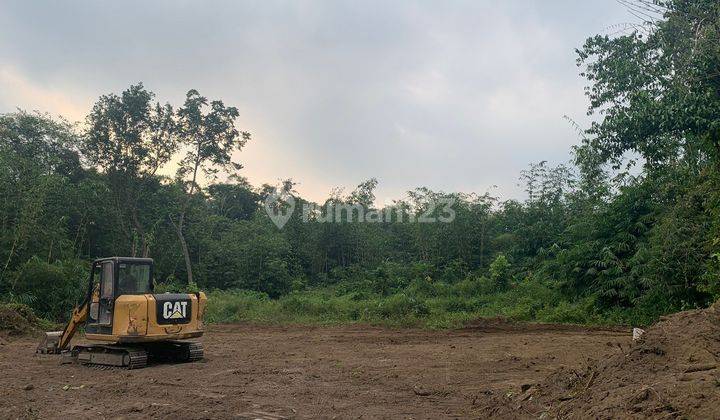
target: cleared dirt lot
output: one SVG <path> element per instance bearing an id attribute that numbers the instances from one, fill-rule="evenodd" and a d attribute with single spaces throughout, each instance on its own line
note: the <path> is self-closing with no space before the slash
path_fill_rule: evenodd
<path id="1" fill-rule="evenodd" d="M 551 326 L 517 325 L 491 322 L 460 330 L 445 331 L 399 330 L 359 326 L 331 327 L 283 327 L 240 325 L 214 325 L 202 340 L 206 349 L 205 362 L 177 365 L 155 365 L 139 370 L 104 370 L 71 364 L 59 364 L 59 356 L 34 355 L 35 338 L 18 338 L 0 341 L 0 374 L 2 378 L 2 397 L 0 401 L 0 418 L 174 418 L 333 418 L 399 418 L 477 417 L 494 396 L 520 392 L 522 386 L 536 383 L 560 366 L 581 367 L 591 358 L 599 358 L 627 350 L 631 340 L 628 332 Z"/>

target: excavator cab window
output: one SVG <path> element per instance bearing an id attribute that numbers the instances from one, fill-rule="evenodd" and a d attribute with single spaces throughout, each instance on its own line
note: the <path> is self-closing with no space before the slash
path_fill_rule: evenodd
<path id="1" fill-rule="evenodd" d="M 100 299 L 98 311 L 98 323 L 102 325 L 109 325 L 112 321 L 112 308 L 114 300 L 114 264 L 111 262 L 103 262 L 100 274 Z"/>
<path id="2" fill-rule="evenodd" d="M 113 266 L 113 262 L 106 262 L 102 264 L 101 281 L 101 293 L 100 297 L 104 299 L 111 299 L 114 297 L 113 293 L 114 285 Z"/>
<path id="3" fill-rule="evenodd" d="M 118 292 L 118 296 L 123 295 L 132 295 L 152 293 L 151 272 L 151 265 L 144 263 L 131 263 L 121 262 L 119 265 Z"/>
<path id="4" fill-rule="evenodd" d="M 92 283 L 90 286 L 90 296 L 92 297 L 94 292 L 99 292 L 99 280 L 101 276 L 102 270 L 102 266 L 97 264 L 93 264 L 92 268 L 93 272 L 91 277 Z M 93 324 L 98 322 L 99 312 L 99 302 L 96 300 L 91 300 L 90 303 L 88 318 L 88 323 Z"/>

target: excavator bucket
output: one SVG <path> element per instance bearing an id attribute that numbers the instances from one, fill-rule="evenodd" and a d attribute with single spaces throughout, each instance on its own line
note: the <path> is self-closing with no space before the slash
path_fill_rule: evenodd
<path id="1" fill-rule="evenodd" d="M 47 354 L 57 354 L 61 352 L 58 347 L 59 341 L 64 331 L 54 331 L 52 332 L 46 332 L 45 335 L 40 343 L 37 348 L 36 353 Z"/>

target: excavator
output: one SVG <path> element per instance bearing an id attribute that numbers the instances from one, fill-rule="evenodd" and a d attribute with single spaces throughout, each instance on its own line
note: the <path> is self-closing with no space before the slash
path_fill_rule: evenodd
<path id="1" fill-rule="evenodd" d="M 40 354 L 63 354 L 82 364 L 134 369 L 146 367 L 148 361 L 191 362 L 203 359 L 203 348 L 200 342 L 186 340 L 202 336 L 204 331 L 203 317 L 207 300 L 203 292 L 185 294 L 171 293 L 155 294 L 152 280 L 154 263 L 151 258 L 112 257 L 94 260 L 91 267 L 87 289 L 83 302 L 74 309 L 68 323 L 62 331 L 47 332 L 36 350 Z M 69 349 L 71 340 L 79 328 L 84 325 L 86 339 L 92 344 L 78 344 Z"/>

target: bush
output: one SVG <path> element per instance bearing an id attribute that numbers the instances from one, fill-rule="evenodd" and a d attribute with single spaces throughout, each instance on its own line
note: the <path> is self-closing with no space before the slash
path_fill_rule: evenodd
<path id="1" fill-rule="evenodd" d="M 456 259 L 449 262 L 445 267 L 442 273 L 442 278 L 444 282 L 451 284 L 456 282 L 465 278 L 468 272 L 467 267 L 464 261 L 459 259 Z"/>
<path id="2" fill-rule="evenodd" d="M 494 281 L 485 277 L 468 277 L 452 286 L 453 290 L 456 295 L 461 296 L 478 296 L 480 295 L 496 293 L 500 291 L 496 286 Z"/>
<path id="3" fill-rule="evenodd" d="M 509 278 L 510 264 L 505 255 L 499 254 L 495 259 L 489 266 L 490 277 L 495 283 L 498 288 L 502 290 L 502 289 L 506 288 L 509 282 Z"/>
<path id="4" fill-rule="evenodd" d="M 543 308 L 555 306 L 560 300 L 560 296 L 558 292 L 532 278 L 529 278 L 517 284 L 514 288 L 503 292 L 487 295 L 488 303 L 482 307 L 481 314 L 484 316 L 504 316 L 515 320 L 528 321 L 536 320 L 538 311 L 542 310 Z"/>
<path id="5" fill-rule="evenodd" d="M 405 290 L 408 295 L 420 297 L 436 297 L 445 294 L 446 290 L 446 283 L 433 283 L 429 276 L 425 278 L 417 278 L 412 281 Z"/>
<path id="6" fill-rule="evenodd" d="M 543 322 L 580 324 L 589 323 L 592 317 L 592 308 L 587 307 L 588 302 L 583 302 L 571 303 L 563 301 L 556 306 L 539 310 L 536 317 Z M 588 301 L 592 304 L 595 301 Z"/>
<path id="7" fill-rule="evenodd" d="M 72 260 L 57 262 L 52 264 L 33 258 L 23 265 L 13 275 L 13 286 L 11 290 L 11 299 L 26 303 L 41 317 L 57 321 L 65 321 L 69 319 L 72 309 L 82 301 L 86 293 L 88 280 L 87 263 L 79 260 Z"/>
<path id="8" fill-rule="evenodd" d="M 265 319 L 262 315 L 272 311 L 271 302 L 267 294 L 261 292 L 242 290 L 230 290 L 224 291 L 216 290 L 208 293 L 208 302 L 205 314 L 205 321 L 209 323 L 237 322 L 251 320 L 261 320 Z"/>
<path id="9" fill-rule="evenodd" d="M 470 313 L 475 311 L 477 308 L 476 306 L 477 302 L 466 299 L 454 297 L 446 301 L 443 309 L 448 312 L 455 313 L 462 312 L 466 312 Z"/>
<path id="10" fill-rule="evenodd" d="M 206 316 L 206 322 L 237 322 L 321 324 L 351 323 L 355 322 L 393 326 L 424 326 L 432 328 L 448 328 L 461 326 L 466 322 L 479 318 L 501 316 L 516 320 L 574 323 L 608 324 L 637 320 L 642 315 L 625 311 L 599 312 L 594 296 L 567 303 L 558 291 L 542 283 L 530 278 L 503 292 L 498 292 L 489 278 L 467 278 L 453 285 L 416 279 L 403 291 L 386 296 L 366 291 L 340 292 L 341 287 L 294 291 L 277 299 L 272 299 L 265 293 L 244 290 L 214 291 L 208 293 L 209 301 Z"/>
<path id="11" fill-rule="evenodd" d="M 410 317 L 424 317 L 430 314 L 429 309 L 425 302 L 407 295 L 408 294 L 400 293 L 388 297 L 379 301 L 376 306 L 371 309 L 370 313 L 381 318 L 386 319 L 394 318 L 399 319 Z"/>
<path id="12" fill-rule="evenodd" d="M 259 291 L 267 293 L 270 297 L 275 298 L 289 293 L 292 289 L 293 280 L 288 270 L 288 266 L 286 262 L 279 259 L 271 259 L 266 265 L 260 276 Z"/>
<path id="13" fill-rule="evenodd" d="M 279 302 L 281 310 L 295 318 L 309 317 L 320 318 L 330 316 L 336 318 L 341 318 L 339 315 L 343 312 L 341 307 L 338 303 L 338 298 L 329 296 L 320 296 L 313 294 L 305 294 L 293 293 L 282 298 Z"/>
<path id="14" fill-rule="evenodd" d="M 371 279 L 373 291 L 382 295 L 386 296 L 390 295 L 407 286 L 411 280 L 405 267 L 401 264 L 390 262 L 383 262 L 376 269 L 371 272 Z"/>

